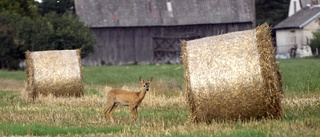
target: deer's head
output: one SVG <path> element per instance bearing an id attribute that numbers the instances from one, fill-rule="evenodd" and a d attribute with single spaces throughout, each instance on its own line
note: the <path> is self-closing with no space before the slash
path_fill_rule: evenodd
<path id="1" fill-rule="evenodd" d="M 153 77 L 152 77 L 147 81 L 145 82 L 141 77 L 140 75 L 139 79 L 143 88 L 147 91 L 149 91 L 149 87 L 151 80 L 152 82 Z"/>

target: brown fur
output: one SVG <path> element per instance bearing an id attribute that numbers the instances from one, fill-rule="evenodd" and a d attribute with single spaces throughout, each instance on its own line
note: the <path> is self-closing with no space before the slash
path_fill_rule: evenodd
<path id="1" fill-rule="evenodd" d="M 152 80 L 152 76 L 146 83 L 141 77 L 139 77 L 140 83 L 141 81 L 141 86 L 142 86 L 139 92 L 129 91 L 124 90 L 120 89 L 113 89 L 108 92 L 107 96 L 108 100 L 108 104 L 106 108 L 104 109 L 103 118 L 106 123 L 106 113 L 108 112 L 111 121 L 114 125 L 114 120 L 112 116 L 113 111 L 114 112 L 118 105 L 127 106 L 129 106 L 131 114 L 130 117 L 131 120 L 138 117 L 138 113 L 137 111 L 138 107 L 141 103 L 145 96 L 146 92 L 148 92 L 149 88 L 149 85 Z"/>

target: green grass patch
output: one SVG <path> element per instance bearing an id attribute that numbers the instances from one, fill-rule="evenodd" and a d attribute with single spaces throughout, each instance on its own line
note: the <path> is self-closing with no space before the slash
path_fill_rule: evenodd
<path id="1" fill-rule="evenodd" d="M 311 106 L 305 107 L 301 109 L 302 108 L 285 108 L 285 119 L 290 121 L 299 120 L 304 120 L 310 118 L 315 118 L 320 120 L 320 106 L 318 105 L 316 106 Z"/>
<path id="2" fill-rule="evenodd" d="M 250 129 L 239 129 L 241 130 L 237 130 L 229 133 L 225 133 L 220 136 L 229 137 L 266 137 L 267 135 L 263 132 L 258 130 Z M 269 134 L 268 136 L 270 136 Z"/>
<path id="3" fill-rule="evenodd" d="M 12 91 L 0 91 L 0 100 L 6 99 L 10 99 L 10 100 L 16 97 L 17 95 L 17 93 Z"/>
<path id="4" fill-rule="evenodd" d="M 20 92 L 10 91 L 4 91 L 0 90 L 0 107 L 5 106 L 16 103 L 15 101 L 17 100 L 19 93 Z"/>
<path id="5" fill-rule="evenodd" d="M 184 108 L 174 107 L 157 107 L 155 108 L 144 109 L 144 108 L 139 109 L 139 117 L 146 119 L 153 119 L 157 118 L 159 120 L 164 120 L 167 122 L 173 122 L 181 124 L 188 120 L 189 115 L 189 111 L 188 110 Z M 129 110 L 128 111 L 129 113 Z"/>
<path id="6" fill-rule="evenodd" d="M 242 130 L 237 130 L 226 133 L 216 134 L 213 132 L 194 132 L 182 134 L 183 133 L 174 133 L 170 135 L 163 135 L 161 136 L 170 137 L 194 137 L 198 136 L 205 137 L 238 137 L 264 137 L 268 136 L 262 131 L 251 129 L 240 129 Z M 270 136 L 270 135 L 271 134 L 267 135 Z"/>
<path id="7" fill-rule="evenodd" d="M 22 70 L 17 71 L 13 71 L 1 70 L 0 68 L 0 78 L 3 79 L 18 80 L 22 81 L 26 79 L 26 76 L 25 71 L 20 71 Z"/>
<path id="8" fill-rule="evenodd" d="M 102 96 L 100 92 L 98 90 L 94 89 L 86 89 L 84 92 L 85 95 L 95 95 Z"/>
<path id="9" fill-rule="evenodd" d="M 142 65 L 120 66 L 109 66 L 89 67 L 85 67 L 84 70 L 84 75 L 85 83 L 88 84 L 105 84 L 114 85 L 118 86 L 130 83 L 138 83 L 139 81 L 139 76 L 142 76 L 143 79 L 146 80 L 152 76 L 155 78 L 152 80 L 166 79 L 164 80 L 175 79 L 181 83 L 183 83 L 183 74 L 184 72 L 181 64 L 177 64 L 179 65 Z"/>
<path id="10" fill-rule="evenodd" d="M 120 132 L 122 131 L 122 127 L 118 126 L 112 127 L 66 127 L 52 126 L 37 124 L 30 124 L 10 123 L 0 123 L 0 132 L 1 132 L 5 135 L 17 135 L 21 136 L 26 135 L 45 136 L 47 135 L 51 136 L 63 135 L 73 135 L 80 134 L 82 135 L 87 134 L 106 133 L 115 133 Z"/>
<path id="11" fill-rule="evenodd" d="M 320 91 L 320 84 L 319 86 L 320 78 L 320 59 L 311 59 L 307 58 L 309 59 L 295 59 L 279 60 L 280 64 L 280 70 L 283 80 L 283 88 L 285 91 L 294 92 L 304 92 L 302 93 L 311 92 L 316 92 Z"/>
<path id="12" fill-rule="evenodd" d="M 166 80 L 175 79 L 181 83 L 184 81 L 183 76 L 184 71 L 183 70 L 182 64 L 177 64 L 175 65 L 138 65 L 116 66 L 103 66 L 85 67 L 83 68 L 84 76 L 84 80 L 85 84 L 105 84 L 118 85 L 122 85 L 130 83 L 135 83 L 139 82 L 139 75 L 146 80 L 153 76 L 155 80 L 162 79 Z M 26 76 L 24 71 L 12 71 L 0 70 L 0 78 L 7 79 L 21 80 L 25 80 Z"/>
<path id="13" fill-rule="evenodd" d="M 163 107 L 147 108 L 139 107 L 138 112 L 138 119 L 142 121 L 151 121 L 159 123 L 166 122 L 164 123 L 169 123 L 182 124 L 186 121 L 188 121 L 189 115 L 189 111 L 185 108 L 174 107 L 170 106 L 172 107 Z M 114 111 L 113 116 L 115 120 L 119 120 L 120 122 L 124 122 L 125 120 L 129 120 L 130 116 L 130 111 L 129 107 L 123 106 L 119 106 L 115 112 Z M 109 121 L 109 117 L 107 114 L 107 118 Z"/>
<path id="14" fill-rule="evenodd" d="M 170 135 L 162 135 L 160 136 L 167 137 L 214 137 L 214 133 L 199 132 L 187 133 L 183 133 L 185 134 L 180 133 L 176 132 L 178 133 L 174 133 Z"/>

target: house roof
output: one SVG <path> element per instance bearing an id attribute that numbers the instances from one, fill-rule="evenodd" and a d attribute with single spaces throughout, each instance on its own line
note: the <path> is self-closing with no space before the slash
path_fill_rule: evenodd
<path id="1" fill-rule="evenodd" d="M 127 26 L 159 26 L 182 25 L 205 24 L 210 24 L 244 22 L 255 22 L 255 4 L 254 0 L 75 0 L 75 6 L 77 15 L 79 16 L 81 20 L 91 27 L 120 27 Z"/>
<path id="2" fill-rule="evenodd" d="M 320 7 L 319 5 L 315 5 L 317 6 L 307 7 L 303 8 L 293 15 L 287 18 L 278 24 L 273 27 L 273 29 L 281 29 L 298 28 L 302 28 L 309 23 L 315 19 L 320 15 Z"/>
<path id="3" fill-rule="evenodd" d="M 311 6 L 320 4 L 319 1 L 320 0 L 299 0 L 300 4 L 301 4 L 301 8 L 307 7 L 308 5 L 312 5 Z"/>

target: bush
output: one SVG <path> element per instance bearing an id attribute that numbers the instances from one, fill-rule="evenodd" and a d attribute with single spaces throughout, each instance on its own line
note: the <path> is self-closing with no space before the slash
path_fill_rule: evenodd
<path id="1" fill-rule="evenodd" d="M 320 49 L 320 31 L 317 31 L 313 32 L 313 38 L 311 39 L 310 46 L 312 50 L 313 54 L 314 53 L 316 52 L 316 48 Z"/>

